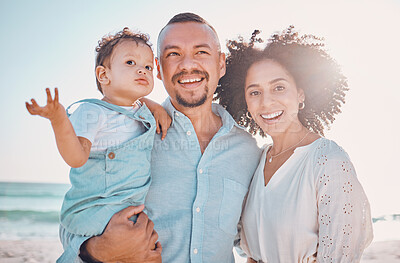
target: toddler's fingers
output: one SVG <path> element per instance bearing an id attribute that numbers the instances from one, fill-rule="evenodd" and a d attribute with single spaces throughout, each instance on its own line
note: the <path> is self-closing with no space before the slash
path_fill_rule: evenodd
<path id="1" fill-rule="evenodd" d="M 31 99 L 32 104 L 33 108 L 37 108 L 40 107 L 35 100 L 36 99 Z"/>
<path id="2" fill-rule="evenodd" d="M 58 89 L 56 86 L 55 90 L 55 94 L 54 101 L 57 102 L 59 101 Z"/>
<path id="3" fill-rule="evenodd" d="M 48 88 L 46 88 L 47 100 L 47 102 L 48 104 L 52 102 L 52 97 L 51 96 L 50 89 Z"/>
<path id="4" fill-rule="evenodd" d="M 162 131 L 163 135 L 162 136 L 162 140 L 166 137 L 167 133 L 167 131 L 169 128 L 172 122 L 172 120 L 168 115 L 168 118 L 166 120 L 164 119 L 162 127 Z"/>
<path id="5" fill-rule="evenodd" d="M 31 105 L 27 102 L 25 102 L 26 107 L 28 111 L 31 115 L 36 115 L 36 114 L 32 106 L 33 105 Z"/>
<path id="6" fill-rule="evenodd" d="M 156 121 L 156 133 L 159 134 L 160 132 L 160 123 L 158 119 Z"/>
<path id="7" fill-rule="evenodd" d="M 165 123 L 161 126 L 162 130 L 162 138 L 160 139 L 164 140 L 167 134 L 168 127 L 166 123 Z"/>

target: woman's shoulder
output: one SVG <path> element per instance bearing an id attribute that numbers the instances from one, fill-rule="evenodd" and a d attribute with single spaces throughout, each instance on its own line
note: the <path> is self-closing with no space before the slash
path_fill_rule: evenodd
<path id="1" fill-rule="evenodd" d="M 343 170 L 347 172 L 355 173 L 354 168 L 349 156 L 343 148 L 334 141 L 324 138 L 319 138 L 317 144 L 315 147 L 313 155 L 311 155 L 313 167 L 316 174 L 322 173 L 326 173 L 328 171 L 336 171 Z"/>
<path id="2" fill-rule="evenodd" d="M 348 155 L 344 149 L 334 141 L 326 138 L 322 137 L 318 139 L 312 144 L 315 144 L 313 148 L 314 157 L 339 158 L 348 158 Z"/>

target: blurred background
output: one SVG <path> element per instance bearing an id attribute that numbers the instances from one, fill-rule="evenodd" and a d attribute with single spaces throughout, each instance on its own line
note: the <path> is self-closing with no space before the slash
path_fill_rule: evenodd
<path id="1" fill-rule="evenodd" d="M 346 103 L 330 130 L 326 132 L 326 137 L 334 140 L 348 152 L 371 204 L 375 233 L 375 241 L 400 240 L 400 173 L 398 169 L 400 141 L 398 134 L 400 130 L 399 116 L 400 92 L 399 70 L 400 52 L 399 48 L 400 0 L 362 1 L 287 1 L 224 1 L 203 0 L 194 2 L 174 0 L 166 1 L 124 1 L 84 0 L 56 1 L 0 0 L 0 90 L 2 95 L 0 99 L 0 135 L 2 147 L 0 151 L 0 216 L 0 240 L 16 240 L 38 238 L 57 238 L 58 213 L 64 193 L 68 188 L 68 167 L 59 155 L 49 121 L 43 118 L 30 116 L 25 108 L 24 102 L 34 98 L 42 105 L 46 100 L 44 88 L 59 88 L 61 103 L 66 106 L 82 98 L 102 98 L 95 85 L 94 69 L 95 47 L 99 39 L 107 33 L 119 31 L 126 26 L 149 34 L 155 51 L 159 31 L 173 15 L 182 12 L 194 12 L 206 19 L 217 30 L 224 52 L 226 40 L 241 36 L 248 39 L 255 28 L 261 30 L 261 37 L 265 38 L 292 25 L 302 34 L 313 34 L 325 38 L 326 47 L 341 66 L 348 80 L 350 90 L 347 94 Z M 149 97 L 160 103 L 168 97 L 160 80 L 156 80 L 154 89 Z M 259 140 L 260 146 L 267 141 Z"/>

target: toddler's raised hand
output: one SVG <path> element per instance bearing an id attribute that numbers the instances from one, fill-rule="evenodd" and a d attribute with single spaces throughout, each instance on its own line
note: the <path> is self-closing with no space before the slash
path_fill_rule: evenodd
<path id="1" fill-rule="evenodd" d="M 58 89 L 56 87 L 55 90 L 54 100 L 52 97 L 49 88 L 46 88 L 47 98 L 47 103 L 44 107 L 40 107 L 34 99 L 31 99 L 32 105 L 27 102 L 26 103 L 26 107 L 30 114 L 34 115 L 38 115 L 48 119 L 51 121 L 54 121 L 65 114 L 65 110 L 63 106 L 59 103 Z"/>

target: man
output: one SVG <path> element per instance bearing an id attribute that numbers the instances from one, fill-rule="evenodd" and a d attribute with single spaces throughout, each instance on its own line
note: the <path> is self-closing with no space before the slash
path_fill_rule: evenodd
<path id="1" fill-rule="evenodd" d="M 156 136 L 152 156 L 152 183 L 145 203 L 148 217 L 143 213 L 139 213 L 136 225 L 129 221 L 129 217 L 140 212 L 144 207 L 130 207 L 114 215 L 102 236 L 91 238 L 81 246 L 85 239 L 70 234 L 61 229 L 61 236 L 65 243 L 72 244 L 71 258 L 76 258 L 79 248 L 81 248 L 81 257 L 88 261 L 119 262 L 159 262 L 162 244 L 162 262 L 234 262 L 232 250 L 237 232 L 237 226 L 241 213 L 243 201 L 260 156 L 260 151 L 252 137 L 234 122 L 233 118 L 220 106 L 212 104 L 213 95 L 219 80 L 225 73 L 225 56 L 221 51 L 219 42 L 215 29 L 199 16 L 189 13 L 183 13 L 173 17 L 161 31 L 158 38 L 157 59 L 158 78 L 162 80 L 170 97 L 162 104 L 172 118 L 172 123 L 167 136 L 162 142 L 160 136 Z M 159 240 L 154 250 L 154 243 Z"/>

